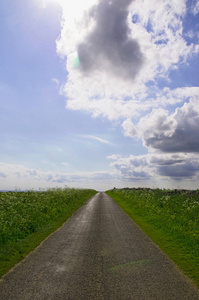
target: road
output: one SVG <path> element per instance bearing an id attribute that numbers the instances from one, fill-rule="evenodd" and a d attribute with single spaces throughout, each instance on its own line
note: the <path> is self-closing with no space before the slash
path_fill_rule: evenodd
<path id="1" fill-rule="evenodd" d="M 99 193 L 90 199 L 57 231 L 48 238 L 0 281 L 0 300 L 45 300 L 67 299 L 73 300 L 88 299 L 125 300 L 131 299 L 138 300 L 171 300 L 176 299 L 185 300 L 199 300 L 199 292 L 192 284 L 167 257 L 137 226 L 106 193 Z"/>

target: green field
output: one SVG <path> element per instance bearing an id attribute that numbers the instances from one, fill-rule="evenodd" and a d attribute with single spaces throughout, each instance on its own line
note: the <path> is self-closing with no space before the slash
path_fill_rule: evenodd
<path id="1" fill-rule="evenodd" d="M 184 272 L 188 276 L 193 280 L 199 288 L 199 191 L 174 190 L 146 189 L 127 189 L 114 189 L 107 192 L 121 207 L 139 226 Z"/>
<path id="2" fill-rule="evenodd" d="M 83 203 L 96 193 L 96 191 L 87 189 L 51 189 L 47 191 L 8 192 L 4 193 L 0 191 L 0 277 L 8 271 L 13 266 L 22 259 L 32 250 L 42 242 L 49 234 L 53 232 L 63 224 Z"/>

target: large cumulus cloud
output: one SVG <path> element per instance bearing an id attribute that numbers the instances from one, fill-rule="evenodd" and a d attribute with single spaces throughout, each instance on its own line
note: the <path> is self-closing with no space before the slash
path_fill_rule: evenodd
<path id="1" fill-rule="evenodd" d="M 69 7 L 63 0 L 63 11 L 62 30 L 60 36 L 57 40 L 57 52 L 62 58 L 66 57 L 67 81 L 61 88 L 61 93 L 66 96 L 67 108 L 75 110 L 84 110 L 89 112 L 95 117 L 100 115 L 113 120 L 127 117 L 131 118 L 136 114 L 160 104 L 157 97 L 161 91 L 157 89 L 156 80 L 163 77 L 167 80 L 170 70 L 178 68 L 178 64 L 186 63 L 188 59 L 199 51 L 198 45 L 188 44 L 183 35 L 183 24 L 182 20 L 186 13 L 186 1 L 166 0 L 161 1 L 153 0 L 132 1 L 128 0 L 114 0 L 110 1 L 102 0 L 92 0 L 87 4 L 83 13 L 79 14 L 78 9 L 73 20 Z M 165 98 L 165 104 L 169 103 Z M 156 97 L 150 96 L 155 93 Z M 150 89 L 147 83 L 150 82 Z"/>
<path id="2" fill-rule="evenodd" d="M 153 110 L 153 112 L 145 117 L 140 121 L 138 126 L 144 142 L 145 146 L 165 152 L 199 152 L 199 98 L 197 97 L 194 99 L 190 99 L 190 101 L 179 108 L 177 108 L 173 114 L 169 114 L 167 110 L 159 109 Z"/>

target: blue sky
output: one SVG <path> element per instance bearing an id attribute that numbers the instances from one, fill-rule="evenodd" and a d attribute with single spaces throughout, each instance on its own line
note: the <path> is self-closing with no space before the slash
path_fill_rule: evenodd
<path id="1" fill-rule="evenodd" d="M 141 186 L 165 188 L 198 188 L 199 184 L 199 0 L 156 0 L 148 1 L 112 0 L 75 0 L 71 3 L 63 0 L 0 1 L 0 59 L 1 63 L 0 74 L 0 189 L 23 189 L 57 187 L 88 187 L 100 190 L 125 186 L 134 187 Z"/>

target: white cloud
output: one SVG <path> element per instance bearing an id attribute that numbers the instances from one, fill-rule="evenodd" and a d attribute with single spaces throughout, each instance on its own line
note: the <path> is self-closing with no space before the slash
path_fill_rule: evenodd
<path id="1" fill-rule="evenodd" d="M 199 0 L 196 0 L 194 4 L 193 5 L 191 10 L 194 16 L 196 16 L 199 12 Z"/>
<path id="2" fill-rule="evenodd" d="M 88 111 L 92 114 L 93 117 L 98 117 L 100 116 L 105 117 L 112 121 L 120 119 L 128 118 L 139 115 L 140 113 L 141 112 L 149 110 L 151 108 L 152 104 L 146 101 L 147 102 L 140 103 L 140 101 L 132 99 L 127 101 L 120 99 L 111 99 L 109 98 L 105 99 L 99 98 L 101 99 L 89 99 L 82 97 L 82 99 L 80 95 L 73 100 L 68 100 L 67 103 L 67 108 L 74 110 L 81 109 L 79 110 Z"/>
<path id="3" fill-rule="evenodd" d="M 99 189 L 104 187 L 111 188 L 111 183 L 118 179 L 118 174 L 114 170 L 106 171 L 84 172 L 69 173 L 63 172 L 56 172 L 48 171 L 46 172 L 36 169 L 29 168 L 23 165 L 9 164 L 1 162 L 0 163 L 1 172 L 0 177 L 0 184 L 2 183 L 5 189 L 13 189 L 17 188 L 26 189 L 33 189 L 56 187 L 54 186 L 63 187 L 66 185 L 77 187 L 86 187 Z"/>
<path id="4" fill-rule="evenodd" d="M 67 108 L 74 110 L 83 110 L 88 111 L 95 117 L 102 116 L 112 120 L 131 118 L 160 105 L 174 104 L 174 101 L 182 102 L 181 97 L 169 98 L 165 96 L 165 101 L 159 102 L 158 95 L 163 92 L 156 90 L 156 97 L 149 97 L 152 88 L 147 87 L 147 81 L 154 82 L 154 90 L 156 79 L 161 77 L 168 78 L 169 71 L 176 68 L 191 56 L 199 51 L 198 45 L 190 44 L 189 46 L 183 38 L 183 26 L 182 19 L 186 13 L 186 0 L 165 0 L 161 1 L 155 0 L 150 1 L 144 0 L 140 1 L 120 0 L 113 2 L 111 6 L 106 0 L 86 2 L 85 10 L 69 17 L 70 10 L 63 1 L 63 12 L 62 31 L 60 37 L 57 41 L 57 53 L 63 57 L 67 56 L 67 64 L 68 78 L 66 84 L 62 86 L 61 93 L 67 97 Z M 111 14 L 107 13 L 111 10 Z"/>
<path id="5" fill-rule="evenodd" d="M 153 174 L 153 170 L 149 167 L 148 159 L 147 155 L 138 156 L 134 156 L 132 155 L 126 158 L 126 157 L 115 158 L 115 161 L 111 162 L 110 166 L 116 169 L 122 177 L 122 179 L 128 181 L 149 180 Z"/>
<path id="6" fill-rule="evenodd" d="M 133 33 L 138 40 L 142 50 L 147 58 L 147 64 L 144 69 L 142 76 L 144 81 L 152 79 L 159 75 L 166 75 L 167 71 L 175 66 L 175 64 L 179 62 L 180 58 L 186 60 L 187 55 L 192 51 L 191 47 L 188 47 L 182 37 L 182 24 L 181 17 L 185 16 L 186 8 L 186 0 L 178 1 L 171 1 L 165 0 L 161 1 L 153 0 L 149 2 L 144 0 L 138 2 L 136 1 L 132 3 L 131 16 L 137 16 L 138 20 L 135 24 L 131 25 L 133 30 L 134 25 L 135 27 Z"/>
<path id="7" fill-rule="evenodd" d="M 122 126 L 124 130 L 124 135 L 126 136 L 133 137 L 137 135 L 137 131 L 135 126 L 131 120 L 132 119 L 128 119 L 124 121 L 122 125 Z"/>

